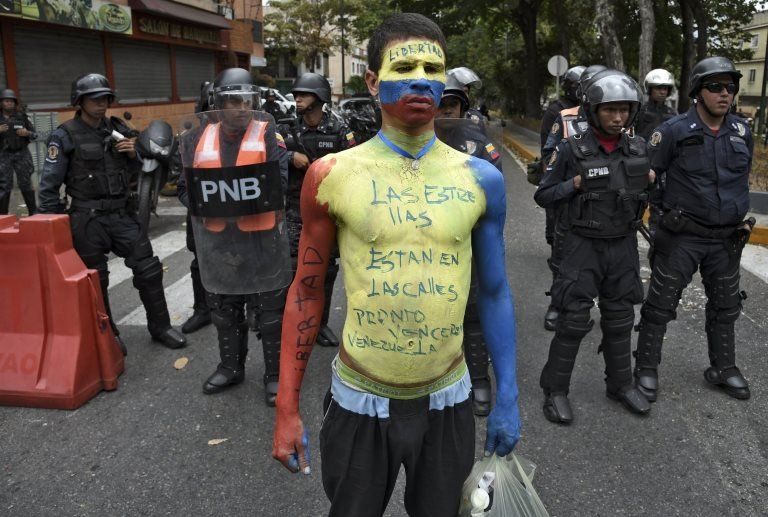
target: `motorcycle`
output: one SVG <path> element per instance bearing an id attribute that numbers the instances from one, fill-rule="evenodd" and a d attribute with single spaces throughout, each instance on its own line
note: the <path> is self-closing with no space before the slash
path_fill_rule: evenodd
<path id="1" fill-rule="evenodd" d="M 177 153 L 178 142 L 170 125 L 162 120 L 155 120 L 150 123 L 148 127 L 139 134 L 136 147 L 142 161 L 142 167 L 138 174 L 136 195 L 138 208 L 137 214 L 142 230 L 145 234 L 148 232 L 150 213 L 156 213 L 159 193 L 168 180 L 169 174 L 173 166 L 173 161 Z"/>

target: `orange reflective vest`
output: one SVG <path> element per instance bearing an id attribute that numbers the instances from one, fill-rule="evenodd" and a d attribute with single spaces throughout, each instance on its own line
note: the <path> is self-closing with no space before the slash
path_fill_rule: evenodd
<path id="1" fill-rule="evenodd" d="M 561 117 L 562 121 L 563 133 L 563 138 L 567 138 L 573 135 L 576 131 L 573 125 L 577 118 L 578 118 L 579 106 L 574 107 L 565 109 L 560 112 Z"/>
<path id="2" fill-rule="evenodd" d="M 267 157 L 266 153 L 265 136 L 267 122 L 252 120 L 249 125 L 241 142 L 235 166 L 251 165 L 266 162 Z M 213 123 L 207 125 L 196 147 L 193 167 L 198 168 L 222 168 L 219 143 L 220 133 L 220 123 Z M 240 230 L 246 232 L 262 231 L 274 228 L 276 221 L 276 211 L 238 217 L 237 225 Z M 203 218 L 204 226 L 210 231 L 219 233 L 225 229 L 227 222 L 225 218 Z"/>

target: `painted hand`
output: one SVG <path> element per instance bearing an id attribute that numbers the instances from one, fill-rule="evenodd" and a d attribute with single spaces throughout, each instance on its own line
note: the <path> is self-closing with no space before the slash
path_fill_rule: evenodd
<path id="1" fill-rule="evenodd" d="M 496 405 L 491 412 L 487 421 L 487 430 L 485 448 L 485 455 L 489 456 L 495 453 L 499 456 L 505 456 L 513 450 L 520 438 L 520 417 L 517 402 L 507 405 Z"/>
<path id="2" fill-rule="evenodd" d="M 289 470 L 293 473 L 301 472 L 307 476 L 311 473 L 308 435 L 298 414 L 283 414 L 277 413 L 275 426 L 272 456 L 279 461 Z"/>

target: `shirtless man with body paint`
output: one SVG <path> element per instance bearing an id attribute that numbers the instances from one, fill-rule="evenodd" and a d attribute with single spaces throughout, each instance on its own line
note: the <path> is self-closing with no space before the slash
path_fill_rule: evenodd
<path id="1" fill-rule="evenodd" d="M 473 253 L 477 264 L 481 324 L 493 362 L 497 388 L 496 403 L 488 418 L 485 451 L 503 456 L 511 452 L 519 438 L 520 424 L 515 366 L 515 315 L 505 270 L 503 229 L 506 203 L 503 176 L 492 164 L 456 151 L 434 137 L 434 119 L 445 83 L 445 40 L 437 25 L 420 15 L 403 13 L 394 15 L 377 28 L 369 41 L 366 81 L 372 95 L 380 96 L 383 125 L 378 136 L 353 149 L 327 156 L 311 165 L 303 184 L 301 208 L 305 220 L 300 240 L 298 271 L 289 291 L 283 325 L 281 371 L 272 455 L 293 472 L 310 473 L 307 432 L 299 414 L 300 387 L 320 323 L 324 303 L 323 282 L 331 250 L 338 241 L 347 298 L 347 314 L 340 351 L 333 363 L 331 389 L 327 395 L 320 441 L 323 486 L 331 502 L 330 516 L 382 516 L 390 497 L 401 465 L 406 467 L 405 506 L 410 516 L 456 515 L 462 487 L 474 460 L 475 432 L 470 395 L 471 383 L 462 351 L 463 318 L 468 294 Z"/>

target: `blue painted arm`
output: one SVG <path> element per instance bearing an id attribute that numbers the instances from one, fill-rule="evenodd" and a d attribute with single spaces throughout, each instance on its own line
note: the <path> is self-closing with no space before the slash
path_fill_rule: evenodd
<path id="1" fill-rule="evenodd" d="M 493 362 L 497 388 L 496 403 L 488 418 L 485 450 L 487 454 L 496 453 L 502 457 L 512 451 L 520 436 L 520 419 L 517 401 L 518 391 L 516 376 L 516 325 L 513 301 L 506 274 L 504 240 L 503 232 L 506 212 L 506 199 L 503 175 L 487 161 L 471 158 L 471 165 L 478 181 L 485 193 L 487 205 L 486 210 L 473 232 L 472 241 L 479 286 L 478 299 L 478 309 L 484 337 Z"/>

